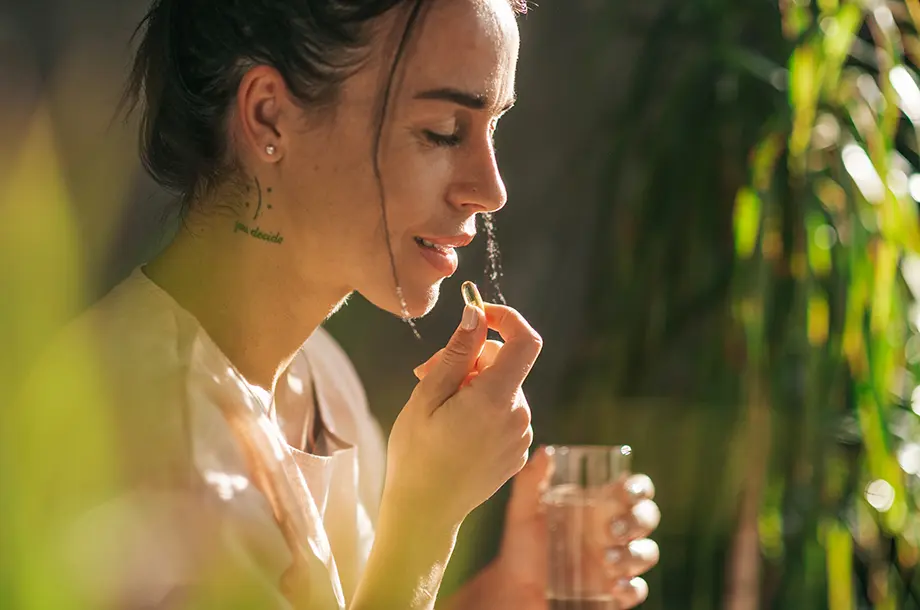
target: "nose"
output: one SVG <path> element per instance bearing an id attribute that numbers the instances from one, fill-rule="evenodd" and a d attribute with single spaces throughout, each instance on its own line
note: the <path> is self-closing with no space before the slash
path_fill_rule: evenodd
<path id="1" fill-rule="evenodd" d="M 450 203 L 466 213 L 487 212 L 496 212 L 507 203 L 507 191 L 498 166 L 494 148 L 490 138 L 487 145 L 469 152 L 465 159 L 458 165 L 456 177 L 448 193 Z"/>

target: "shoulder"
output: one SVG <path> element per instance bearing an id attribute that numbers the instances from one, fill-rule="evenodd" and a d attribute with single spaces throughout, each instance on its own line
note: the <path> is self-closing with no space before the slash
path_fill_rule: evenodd
<path id="1" fill-rule="evenodd" d="M 140 480 L 167 485 L 188 475 L 188 443 L 184 409 L 184 380 L 188 365 L 180 327 L 182 323 L 148 281 L 133 274 L 60 331 L 34 364 L 19 397 L 33 415 L 33 422 L 39 429 L 40 448 L 63 456 L 69 451 L 103 465 L 122 481 Z"/>
<path id="2" fill-rule="evenodd" d="M 41 355 L 20 394 L 16 422 L 23 429 L 16 456 L 29 476 L 24 489 L 35 492 L 35 481 L 53 482 L 52 502 L 30 503 L 37 508 L 30 522 L 49 533 L 46 557 L 73 583 L 75 596 L 89 608 L 149 607 L 162 605 L 164 597 L 186 591 L 220 594 L 222 602 L 233 602 L 244 591 L 260 609 L 287 607 L 271 580 L 282 539 L 261 498 L 230 503 L 218 499 L 197 473 L 196 460 L 203 456 L 218 472 L 241 472 L 233 439 L 219 413 L 199 404 L 190 392 L 202 370 L 200 359 L 204 334 L 193 318 L 150 281 L 135 272 L 62 330 Z M 223 582 L 228 572 L 213 570 L 217 563 L 235 572 Z M 209 582 L 212 573 L 223 581 Z M 258 538 L 258 548 L 246 546 Z"/>
<path id="3" fill-rule="evenodd" d="M 72 362 L 78 354 L 92 353 L 104 365 L 122 369 L 151 371 L 166 360 L 177 360 L 179 356 L 181 331 L 190 325 L 189 319 L 171 299 L 137 269 L 83 313 L 63 328 L 46 349 L 35 370 L 40 373 L 46 366 L 61 362 Z M 133 367 L 141 353 L 153 358 L 149 367 Z"/>

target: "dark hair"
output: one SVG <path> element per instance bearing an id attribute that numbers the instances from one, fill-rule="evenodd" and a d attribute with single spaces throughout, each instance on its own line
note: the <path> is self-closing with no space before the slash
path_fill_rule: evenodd
<path id="1" fill-rule="evenodd" d="M 131 110 L 143 101 L 139 152 L 145 168 L 158 183 L 182 196 L 184 205 L 223 178 L 235 167 L 228 144 L 226 120 L 243 75 L 253 65 L 266 64 L 278 69 L 293 94 L 305 104 L 327 104 L 333 100 L 336 86 L 357 62 L 357 53 L 364 45 L 362 24 L 389 10 L 404 0 L 301 2 L 278 0 L 155 0 L 135 32 L 135 38 L 143 31 L 124 99 Z"/>
<path id="2" fill-rule="evenodd" d="M 425 0 L 156 0 L 134 32 L 142 36 L 122 103 L 130 112 L 140 105 L 143 109 L 140 138 L 140 152 L 143 165 L 156 182 L 181 196 L 183 213 L 192 201 L 235 173 L 237 166 L 228 142 L 227 118 L 241 80 L 249 68 L 258 65 L 270 65 L 279 71 L 291 92 L 306 106 L 334 106 L 339 84 L 361 65 L 369 39 L 368 22 L 407 2 L 412 4 L 381 100 L 378 122 L 373 136 L 373 162 L 379 184 L 379 141 L 397 68 Z M 526 0 L 508 0 L 517 12 L 526 12 Z M 381 193 L 383 220 L 386 225 L 385 204 Z"/>
<path id="3" fill-rule="evenodd" d="M 227 176 L 235 167 L 227 139 L 226 119 L 243 76 L 252 66 L 263 64 L 276 68 L 293 94 L 305 105 L 321 106 L 334 104 L 339 84 L 360 66 L 368 40 L 367 22 L 408 1 L 415 5 L 409 16 L 383 100 L 385 106 L 395 70 L 424 0 L 155 0 L 135 32 L 135 37 L 142 34 L 123 102 L 129 111 L 143 105 L 140 145 L 143 166 L 158 183 L 182 196 L 184 204 Z M 524 0 L 509 0 L 520 13 L 527 9 Z"/>

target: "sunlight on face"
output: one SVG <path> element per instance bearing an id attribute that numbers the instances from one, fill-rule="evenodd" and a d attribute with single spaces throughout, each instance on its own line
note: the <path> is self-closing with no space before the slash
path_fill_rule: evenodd
<path id="1" fill-rule="evenodd" d="M 507 199 L 495 157 L 493 134 L 499 117 L 513 104 L 519 37 L 514 14 L 506 0 L 437 0 L 425 4 L 395 75 L 378 157 L 395 269 L 411 316 L 423 315 L 435 305 L 440 282 L 456 270 L 457 248 L 467 244 L 475 232 L 475 215 L 500 209 Z M 296 236 L 296 256 L 314 270 L 319 262 L 331 282 L 341 282 L 382 308 L 397 314 L 401 312 L 388 251 L 378 184 L 373 169 L 373 142 L 382 90 L 390 72 L 394 51 L 405 28 L 407 12 L 399 9 L 381 18 L 366 66 L 344 82 L 334 116 L 307 126 L 292 142 L 291 156 L 297 160 L 296 171 L 287 172 L 280 187 L 292 202 L 287 213 L 289 230 Z"/>

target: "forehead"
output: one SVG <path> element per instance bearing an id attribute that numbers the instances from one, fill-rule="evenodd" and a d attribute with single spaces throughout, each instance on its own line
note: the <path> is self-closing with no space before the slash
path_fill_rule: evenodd
<path id="1" fill-rule="evenodd" d="M 405 94 L 411 95 L 421 90 L 443 88 L 450 88 L 484 95 L 489 102 L 499 107 L 514 97 L 514 80 L 518 54 L 519 36 L 515 15 L 507 0 L 437 0 L 430 3 L 421 18 L 404 62 L 402 89 Z"/>

